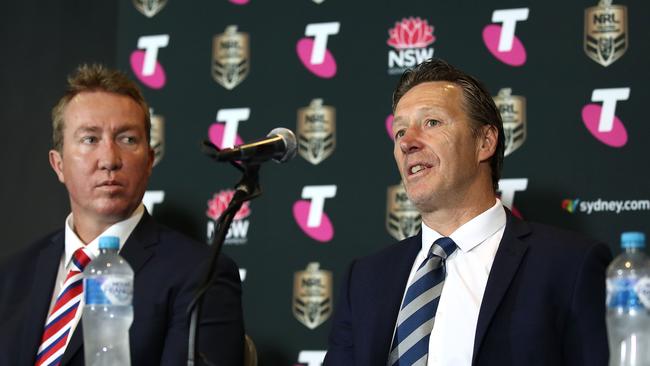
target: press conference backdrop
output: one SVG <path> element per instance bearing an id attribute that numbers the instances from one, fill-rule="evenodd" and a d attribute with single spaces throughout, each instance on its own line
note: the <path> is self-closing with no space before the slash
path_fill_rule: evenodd
<path id="1" fill-rule="evenodd" d="M 502 200 L 517 216 L 582 232 L 609 244 L 617 255 L 619 233 L 630 230 L 650 231 L 650 178 L 647 161 L 650 131 L 645 115 L 649 98 L 647 65 L 650 61 L 646 15 L 650 9 L 646 2 L 582 0 L 576 2 L 490 1 L 374 1 L 298 0 L 282 2 L 252 0 L 170 1 L 119 1 L 117 13 L 115 64 L 138 81 L 153 111 L 152 143 L 156 151 L 156 163 L 144 203 L 158 220 L 207 242 L 214 229 L 214 221 L 226 207 L 240 174 L 228 164 L 217 163 L 202 155 L 198 144 L 206 139 L 223 148 L 260 138 L 279 125 L 297 131 L 300 155 L 288 164 L 265 164 L 260 171 L 264 194 L 239 210 L 223 249 L 241 265 L 247 333 L 256 341 L 262 365 L 319 365 L 325 351 L 331 314 L 337 303 L 337 290 L 349 262 L 417 232 L 421 220 L 404 194 L 392 155 L 391 96 L 402 70 L 432 56 L 442 58 L 485 81 L 503 116 L 507 148 L 500 193 Z"/>

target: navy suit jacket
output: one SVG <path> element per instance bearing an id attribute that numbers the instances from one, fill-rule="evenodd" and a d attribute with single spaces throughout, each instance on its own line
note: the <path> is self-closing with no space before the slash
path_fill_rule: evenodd
<path id="1" fill-rule="evenodd" d="M 156 223 L 146 212 L 119 253 L 131 266 L 135 272 L 133 305 L 134 317 L 130 332 L 131 363 L 138 366 L 155 365 L 186 365 L 189 323 L 185 312 L 202 277 L 205 263 L 209 255 L 209 247 Z M 64 231 L 60 230 L 35 243 L 8 260 L 0 269 L 0 366 L 33 366 L 42 334 L 54 287 L 55 278 L 64 247 Z M 206 295 L 201 317 L 200 334 L 200 350 L 217 366 L 241 366 L 243 357 L 244 331 L 241 302 L 241 286 L 237 268 L 232 260 L 222 255 L 218 262 L 218 281 Z M 84 365 L 82 325 L 80 321 L 73 333 L 62 359 L 61 365 Z"/>
<path id="2" fill-rule="evenodd" d="M 507 211 L 507 223 L 489 275 L 477 322 L 472 366 L 563 366 L 607 366 L 609 357 L 605 321 L 605 269 L 612 257 L 606 246 L 573 233 L 547 226 L 523 222 Z M 421 234 L 391 246 L 374 255 L 353 261 L 343 282 L 335 311 L 325 366 L 382 366 L 386 365 L 400 304 L 413 263 L 421 246 Z"/>

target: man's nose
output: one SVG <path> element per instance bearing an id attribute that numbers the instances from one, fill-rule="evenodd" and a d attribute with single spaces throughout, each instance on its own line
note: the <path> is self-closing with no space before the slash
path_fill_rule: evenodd
<path id="1" fill-rule="evenodd" d="M 100 154 L 98 159 L 100 169 L 113 171 L 114 170 L 120 169 L 122 165 L 121 154 L 119 147 L 113 140 L 104 140 L 101 145 Z"/>
<path id="2" fill-rule="evenodd" d="M 418 151 L 422 148 L 421 137 L 421 133 L 420 129 L 415 126 L 409 126 L 405 131 L 404 135 L 400 138 L 399 143 L 400 148 L 403 153 L 406 154 Z"/>

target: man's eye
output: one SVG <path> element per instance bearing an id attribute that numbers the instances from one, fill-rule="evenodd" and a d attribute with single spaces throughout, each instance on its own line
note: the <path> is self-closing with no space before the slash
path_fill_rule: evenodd
<path id="1" fill-rule="evenodd" d="M 403 129 L 401 129 L 396 132 L 394 137 L 396 138 L 394 139 L 398 139 L 402 137 L 403 137 L 404 133 L 405 135 L 405 130 Z"/>
<path id="2" fill-rule="evenodd" d="M 132 136 L 124 136 L 120 139 L 123 143 L 128 144 L 135 144 L 137 141 L 136 137 Z"/>
<path id="3" fill-rule="evenodd" d="M 425 126 L 432 127 L 433 127 L 439 124 L 440 122 L 440 121 L 433 119 L 429 119 L 425 121 Z"/>
<path id="4" fill-rule="evenodd" d="M 94 136 L 85 136 L 81 138 L 81 142 L 85 144 L 92 144 L 96 142 L 97 142 L 98 139 Z"/>

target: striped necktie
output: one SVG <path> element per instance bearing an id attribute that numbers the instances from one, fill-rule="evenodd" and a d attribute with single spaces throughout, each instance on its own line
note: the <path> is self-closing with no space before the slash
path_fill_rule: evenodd
<path id="1" fill-rule="evenodd" d="M 427 257 L 420 266 L 407 290 L 398 316 L 396 329 L 388 362 L 388 366 L 401 366 L 410 365 L 425 366 L 427 362 L 430 334 L 433 328 L 436 313 L 446 273 L 445 266 L 445 259 L 452 254 L 457 247 L 453 240 L 447 237 L 443 237 L 436 240 L 431 247 Z"/>
<path id="2" fill-rule="evenodd" d="M 78 310 L 79 304 L 83 294 L 83 271 L 85 267 L 91 260 L 91 256 L 83 248 L 79 248 L 74 253 L 72 259 L 72 265 L 64 282 L 63 286 L 47 319 L 39 348 L 38 349 L 35 366 L 48 366 L 59 365 L 69 339 L 72 323 Z"/>

